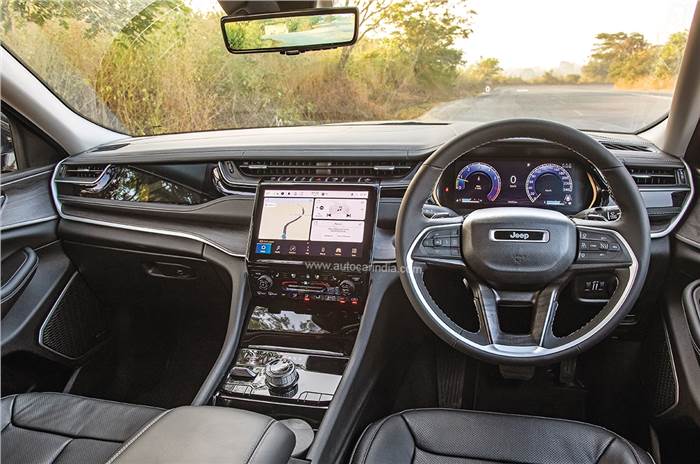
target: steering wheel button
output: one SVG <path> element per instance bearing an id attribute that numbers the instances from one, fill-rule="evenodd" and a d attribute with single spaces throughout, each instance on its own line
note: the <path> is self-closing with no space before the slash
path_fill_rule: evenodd
<path id="1" fill-rule="evenodd" d="M 619 243 L 615 242 L 611 242 L 609 245 L 609 251 L 614 252 L 619 252 L 621 249 L 621 247 Z"/>
<path id="2" fill-rule="evenodd" d="M 460 245 L 459 241 L 459 237 L 451 237 L 450 240 L 450 247 L 458 248 Z"/>
<path id="3" fill-rule="evenodd" d="M 436 247 L 440 247 L 445 246 L 445 240 L 441 238 L 435 238 L 434 241 L 434 246 Z"/>
<path id="4" fill-rule="evenodd" d="M 434 243 L 434 239 L 430 238 L 427 238 L 423 240 L 422 245 L 425 247 L 431 247 L 435 246 Z"/>
<path id="5" fill-rule="evenodd" d="M 591 242 L 587 242 L 588 246 L 588 250 L 595 251 L 602 249 L 602 242 L 590 241 Z"/>
<path id="6" fill-rule="evenodd" d="M 581 241 L 579 245 L 579 250 L 588 250 L 589 248 L 589 242 L 585 241 Z"/>

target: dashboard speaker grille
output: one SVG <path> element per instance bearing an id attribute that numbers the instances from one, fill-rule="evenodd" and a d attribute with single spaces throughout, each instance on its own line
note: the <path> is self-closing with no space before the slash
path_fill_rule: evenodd
<path id="1" fill-rule="evenodd" d="M 108 313 L 103 307 L 81 277 L 77 274 L 69 283 L 50 313 L 40 331 L 40 343 L 50 350 L 62 356 L 73 359 L 82 357 L 108 336 Z"/>

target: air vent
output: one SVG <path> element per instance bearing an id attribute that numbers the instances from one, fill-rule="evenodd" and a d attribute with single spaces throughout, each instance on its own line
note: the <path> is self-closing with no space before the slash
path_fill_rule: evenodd
<path id="1" fill-rule="evenodd" d="M 56 180 L 59 182 L 63 182 L 85 184 L 90 184 L 95 183 L 106 169 L 109 165 L 77 165 L 63 164 L 59 170 Z"/>
<path id="2" fill-rule="evenodd" d="M 621 143 L 606 141 L 599 141 L 603 146 L 610 150 L 627 151 L 650 152 L 652 151 L 651 147 L 639 144 L 629 144 Z"/>
<path id="3" fill-rule="evenodd" d="M 637 185 L 644 186 L 665 186 L 686 185 L 685 178 L 685 173 L 682 168 L 653 166 L 626 166 Z"/>
<path id="4" fill-rule="evenodd" d="M 317 161 L 295 160 L 251 160 L 235 162 L 236 167 L 242 175 L 252 177 L 273 177 L 277 176 L 288 177 L 332 177 L 345 178 L 350 177 L 380 179 L 401 178 L 409 174 L 415 166 L 415 162 L 404 160 L 373 160 L 361 161 L 357 160 L 345 161 Z M 226 169 L 232 169 L 231 165 L 227 162 Z"/>

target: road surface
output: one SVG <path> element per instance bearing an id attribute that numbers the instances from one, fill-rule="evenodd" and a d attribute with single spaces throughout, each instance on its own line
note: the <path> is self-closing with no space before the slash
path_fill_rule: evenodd
<path id="1" fill-rule="evenodd" d="M 513 117 L 533 117 L 554 120 L 582 129 L 633 132 L 651 123 L 668 111 L 671 100 L 671 93 L 616 90 L 612 86 L 594 85 L 572 85 L 550 86 L 526 85 L 497 87 L 490 92 L 439 104 L 418 119 L 425 120 L 484 122 Z"/>

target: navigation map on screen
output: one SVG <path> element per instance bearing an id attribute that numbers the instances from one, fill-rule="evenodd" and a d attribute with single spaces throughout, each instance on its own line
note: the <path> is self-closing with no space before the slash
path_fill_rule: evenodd
<path id="1" fill-rule="evenodd" d="M 366 226 L 369 192 L 365 190 L 268 189 L 264 190 L 254 251 L 255 255 L 268 255 L 272 258 L 278 255 L 288 257 L 292 256 L 345 257 L 354 258 L 361 257 Z"/>

